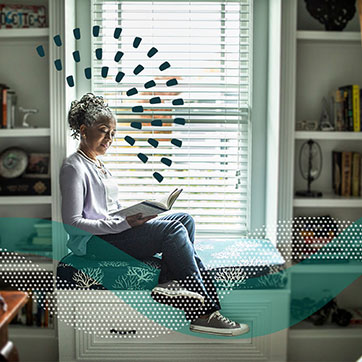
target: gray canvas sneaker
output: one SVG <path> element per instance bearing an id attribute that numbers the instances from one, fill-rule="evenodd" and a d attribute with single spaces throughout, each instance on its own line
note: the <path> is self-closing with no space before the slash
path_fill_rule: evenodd
<path id="1" fill-rule="evenodd" d="M 152 290 L 151 295 L 154 300 L 160 303 L 166 304 L 184 310 L 196 310 L 201 308 L 204 304 L 204 298 L 201 294 L 194 292 L 188 290 L 181 286 L 178 281 L 170 281 L 170 282 L 159 284 Z"/>
<path id="2" fill-rule="evenodd" d="M 205 333 L 226 336 L 235 336 L 247 333 L 249 330 L 249 326 L 246 324 L 240 324 L 236 322 L 230 320 L 222 315 L 221 315 L 219 311 L 216 311 L 207 318 L 199 318 L 190 323 L 190 330 L 194 332 Z"/>

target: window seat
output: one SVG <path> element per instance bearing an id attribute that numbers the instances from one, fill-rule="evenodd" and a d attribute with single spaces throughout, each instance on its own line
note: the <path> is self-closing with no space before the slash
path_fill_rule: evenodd
<path id="1" fill-rule="evenodd" d="M 199 240 L 195 242 L 196 251 L 203 261 L 206 267 L 214 273 L 217 289 L 269 289 L 284 288 L 287 282 L 284 266 L 285 261 L 278 250 L 269 240 L 240 238 L 223 240 L 219 239 L 207 240 Z M 57 289 L 64 289 L 122 290 L 150 290 L 157 285 L 161 262 L 160 256 L 157 255 L 147 260 L 141 261 L 130 259 L 112 261 L 98 260 L 96 258 L 82 257 L 69 253 L 59 263 L 57 269 Z"/>

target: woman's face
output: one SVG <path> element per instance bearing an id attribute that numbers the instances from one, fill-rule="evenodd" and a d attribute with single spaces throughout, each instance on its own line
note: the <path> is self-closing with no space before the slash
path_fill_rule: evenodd
<path id="1" fill-rule="evenodd" d="M 93 156 L 104 155 L 112 143 L 115 135 L 116 129 L 116 122 L 114 118 L 100 117 L 92 126 L 80 125 L 81 139 L 81 147 L 87 151 Z"/>

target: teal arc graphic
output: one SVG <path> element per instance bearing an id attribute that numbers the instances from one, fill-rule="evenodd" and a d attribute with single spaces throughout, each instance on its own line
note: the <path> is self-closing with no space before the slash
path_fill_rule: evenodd
<path id="1" fill-rule="evenodd" d="M 292 326 L 310 316 L 362 275 L 362 252 L 361 248 L 362 218 L 353 223 L 317 252 L 298 264 L 269 274 L 246 278 L 246 283 L 230 283 L 227 288 L 220 288 L 225 281 L 216 278 L 216 286 L 224 295 L 221 303 L 230 304 L 242 307 L 242 314 L 235 314 L 239 308 L 230 311 L 229 317 L 251 324 L 251 333 L 233 338 L 246 338 L 266 335 L 277 332 Z M 132 288 L 133 293 L 127 293 L 128 288 L 121 292 L 120 286 L 132 285 L 105 275 L 94 284 L 98 290 L 112 291 L 128 305 L 159 324 L 182 333 L 194 335 L 188 329 L 186 320 L 183 325 L 174 325 L 175 316 L 182 319 L 182 311 L 168 306 L 161 306 L 152 299 L 149 292 L 157 283 L 159 270 L 147 261 L 136 260 L 108 243 L 99 238 L 97 243 L 103 254 L 109 255 L 109 259 L 121 263 L 131 270 L 144 271 L 139 276 L 144 283 L 140 289 L 143 298 L 135 298 L 134 296 L 138 289 Z M 50 257 L 51 253 L 39 247 L 31 248 L 32 229 L 36 223 L 48 224 L 52 229 L 57 230 L 66 228 L 67 232 L 73 232 L 86 237 L 95 237 L 85 232 L 53 221 L 28 218 L 0 218 L 0 229 L 4 235 L 8 235 L 9 243 L 0 255 L 1 275 L 3 280 L 7 264 L 14 262 L 10 253 L 21 254 L 26 246 L 34 256 Z M 90 272 L 101 263 L 95 258 L 69 255 L 61 260 L 55 260 L 58 265 L 57 283 L 64 289 L 67 281 L 66 270 L 70 268 L 73 276 L 77 273 L 98 279 Z M 270 319 L 270 323 L 259 323 L 260 318 L 255 316 L 255 302 L 265 299 L 273 305 L 272 316 L 263 316 Z M 26 291 L 37 283 L 36 274 L 17 280 L 13 274 L 7 281 L 13 286 Z M 246 247 L 242 258 L 229 256 L 227 260 L 220 258 L 220 265 L 237 265 L 247 258 L 252 256 Z M 268 240 L 244 239 L 245 245 L 252 246 L 257 240 L 265 254 L 271 253 L 274 249 Z M 290 307 L 287 302 L 288 286 L 286 281 L 298 275 L 298 282 L 293 284 L 293 292 L 298 298 L 292 298 Z M 240 288 L 247 284 L 251 285 L 268 285 L 268 290 L 257 289 L 253 294 L 251 290 Z M 200 249 L 199 253 L 207 261 L 215 257 L 215 253 Z M 297 269 L 306 266 L 313 268 L 314 273 L 299 273 Z M 312 298 L 316 301 L 313 306 L 301 303 L 304 298 Z M 324 274 L 324 267 L 328 267 L 328 277 L 323 279 L 315 276 Z M 353 267 L 353 273 L 341 272 L 341 266 L 345 268 Z M 217 339 L 225 337 L 205 335 L 198 335 L 198 337 Z M 326 258 L 334 254 L 336 263 L 332 264 Z M 221 246 L 219 254 L 225 252 L 225 246 Z M 20 235 L 24 236 L 22 242 L 16 241 Z M 53 244 L 64 242 L 63 240 L 53 240 Z M 285 313 L 289 306 L 291 310 L 290 316 Z M 122 275 L 128 274 L 119 269 Z M 342 265 L 337 260 L 344 260 Z M 161 314 L 154 313 L 161 309 Z M 328 296 L 324 295 L 328 288 Z M 276 255 L 275 260 L 281 259 Z M 73 281 L 78 279 L 69 277 Z"/>

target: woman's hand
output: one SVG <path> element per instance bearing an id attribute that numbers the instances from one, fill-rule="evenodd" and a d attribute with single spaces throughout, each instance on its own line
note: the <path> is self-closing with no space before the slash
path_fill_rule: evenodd
<path id="1" fill-rule="evenodd" d="M 157 215 L 148 216 L 146 217 L 142 217 L 142 213 L 138 213 L 140 214 L 137 214 L 126 217 L 126 219 L 128 223 L 131 227 L 134 227 L 142 225 L 149 220 L 156 217 Z"/>

